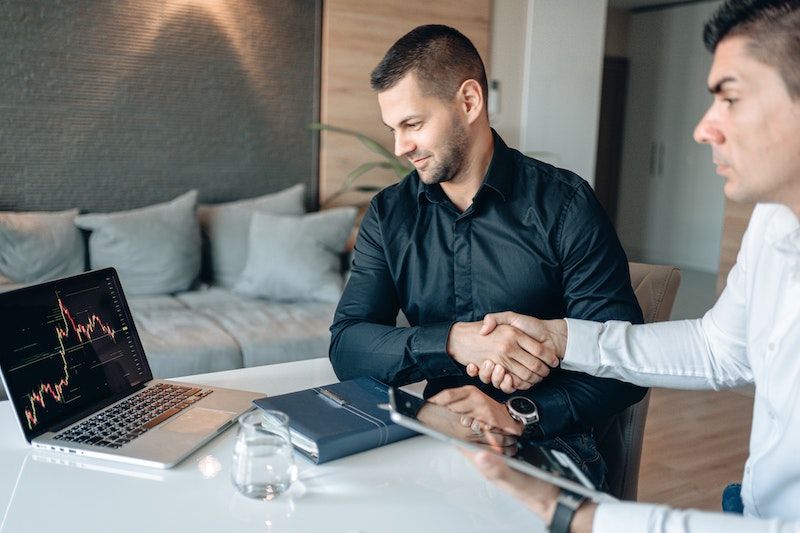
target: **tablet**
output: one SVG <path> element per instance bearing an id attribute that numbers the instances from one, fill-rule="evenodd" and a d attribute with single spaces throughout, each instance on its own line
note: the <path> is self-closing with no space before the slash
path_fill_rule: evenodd
<path id="1" fill-rule="evenodd" d="M 401 389 L 390 387 L 389 394 L 391 419 L 396 423 L 422 433 L 473 451 L 483 450 L 492 452 L 503 458 L 505 462 L 515 469 L 596 501 L 617 501 L 614 497 L 595 488 L 593 484 L 573 461 L 564 452 L 529 442 L 517 442 L 512 446 L 501 447 L 501 445 L 493 446 L 478 440 L 468 440 L 449 430 L 453 416 L 446 408 L 428 402 Z M 423 422 L 418 415 L 424 407 L 426 411 Z M 437 417 L 437 410 L 442 416 Z"/>

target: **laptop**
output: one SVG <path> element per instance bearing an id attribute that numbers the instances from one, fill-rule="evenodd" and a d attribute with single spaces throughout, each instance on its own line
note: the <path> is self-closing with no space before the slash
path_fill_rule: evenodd
<path id="1" fill-rule="evenodd" d="M 239 416 L 253 407 L 252 401 L 264 394 L 165 380 L 155 380 L 137 332 L 116 271 L 112 268 L 104 268 L 61 279 L 41 283 L 0 294 L 0 374 L 24 437 L 35 448 L 159 468 L 171 468 L 237 421 Z"/>
<path id="2" fill-rule="evenodd" d="M 535 477 L 547 481 L 573 493 L 579 494 L 598 502 L 609 501 L 617 501 L 614 497 L 597 489 L 570 457 L 560 451 L 530 442 L 526 443 L 519 442 L 513 452 L 486 444 L 465 439 L 453 432 L 449 419 L 447 408 L 432 404 L 402 389 L 389 387 L 389 407 L 391 419 L 398 424 L 419 432 L 472 451 L 484 450 L 496 453 L 511 467 Z M 417 415 L 424 404 L 431 407 L 424 422 Z M 435 410 L 446 412 L 441 416 L 437 416 Z"/>

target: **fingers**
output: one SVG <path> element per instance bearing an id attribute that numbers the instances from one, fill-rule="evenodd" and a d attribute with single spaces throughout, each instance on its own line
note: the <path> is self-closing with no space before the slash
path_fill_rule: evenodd
<path id="1" fill-rule="evenodd" d="M 560 363 L 560 359 L 556 355 L 550 347 L 526 335 L 519 338 L 519 342 L 522 349 L 547 366 L 543 370 L 549 373 L 549 369 L 558 367 Z"/>
<path id="2" fill-rule="evenodd" d="M 518 319 L 519 315 L 517 313 L 506 311 L 507 312 L 493 313 L 485 315 L 480 333 L 482 335 L 486 335 L 492 332 L 497 326 L 502 324 L 509 325 L 513 325 L 513 322 Z"/>
<path id="3" fill-rule="evenodd" d="M 468 457 L 486 479 L 498 483 L 503 481 L 514 475 L 511 468 L 500 458 L 488 452 L 482 451 L 474 453 L 467 453 Z"/>

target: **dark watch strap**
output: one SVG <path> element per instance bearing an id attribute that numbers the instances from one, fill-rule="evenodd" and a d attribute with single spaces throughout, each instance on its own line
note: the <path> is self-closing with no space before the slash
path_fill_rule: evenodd
<path id="1" fill-rule="evenodd" d="M 523 438 L 536 441 L 542 440 L 543 436 L 543 432 L 539 423 L 535 423 L 526 425 L 521 436 Z"/>
<path id="2" fill-rule="evenodd" d="M 575 513 L 580 506 L 587 498 L 562 489 L 557 498 L 557 506 L 549 528 L 550 533 L 568 533 Z"/>

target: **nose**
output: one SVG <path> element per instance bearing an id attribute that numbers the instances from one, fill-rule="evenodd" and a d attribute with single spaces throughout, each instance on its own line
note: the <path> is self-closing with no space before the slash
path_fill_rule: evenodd
<path id="1" fill-rule="evenodd" d="M 396 157 L 402 157 L 414 151 L 415 147 L 414 143 L 410 140 L 408 136 L 399 131 L 395 131 L 394 144 L 394 152 Z"/>
<path id="2" fill-rule="evenodd" d="M 700 121 L 696 127 L 693 134 L 694 139 L 697 143 L 704 144 L 719 144 L 724 141 L 724 137 L 714 117 L 714 106 L 712 105 Z"/>

